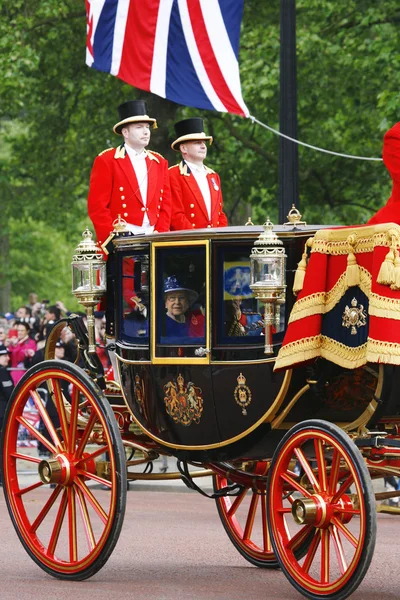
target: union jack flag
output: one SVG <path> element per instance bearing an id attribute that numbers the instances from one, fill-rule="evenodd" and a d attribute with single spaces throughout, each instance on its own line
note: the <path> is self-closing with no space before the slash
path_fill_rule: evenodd
<path id="1" fill-rule="evenodd" d="M 98 70 L 110 73 L 137 88 L 148 91 L 181 104 L 202 109 L 208 109 L 248 116 L 249 112 L 242 98 L 238 60 L 240 30 L 244 0 L 86 0 L 87 30 L 86 64 Z"/>

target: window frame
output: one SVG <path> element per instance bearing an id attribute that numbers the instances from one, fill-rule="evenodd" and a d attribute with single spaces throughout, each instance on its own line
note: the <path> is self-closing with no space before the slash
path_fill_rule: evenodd
<path id="1" fill-rule="evenodd" d="M 210 364 L 211 360 L 211 332 L 210 327 L 211 317 L 211 293 L 210 270 L 210 240 L 193 240 L 169 242 L 152 242 L 151 253 L 150 270 L 151 274 L 150 287 L 151 308 L 150 347 L 150 356 L 152 364 Z M 205 276 L 206 292 L 205 296 L 206 300 L 205 313 L 205 348 L 210 351 L 204 356 L 189 356 L 179 357 L 157 356 L 157 347 L 161 344 L 157 344 L 157 316 L 156 311 L 159 304 L 159 299 L 156 295 L 157 276 L 156 272 L 157 256 L 157 250 L 164 248 L 177 248 L 184 247 L 186 248 L 203 246 L 205 250 Z M 162 344 L 163 347 L 168 347 L 168 344 Z M 188 344 L 183 345 L 188 347 Z"/>

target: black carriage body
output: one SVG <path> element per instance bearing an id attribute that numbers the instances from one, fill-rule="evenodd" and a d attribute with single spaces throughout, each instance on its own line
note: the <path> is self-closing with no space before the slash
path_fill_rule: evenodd
<path id="1" fill-rule="evenodd" d="M 115 239 L 110 268 L 114 273 L 115 330 L 119 373 L 124 400 L 137 424 L 157 444 L 165 447 L 172 454 L 194 460 L 223 460 L 246 456 L 264 456 L 272 451 L 279 436 L 271 435 L 271 424 L 277 412 L 306 383 L 307 373 L 305 369 L 275 373 L 273 369 L 276 355 L 282 342 L 288 318 L 295 299 L 291 291 L 295 272 L 306 241 L 316 228 L 274 228 L 284 244 L 287 257 L 287 293 L 273 337 L 274 355 L 265 355 L 261 308 L 249 289 L 250 255 L 254 242 L 262 231 L 261 227 L 243 227 L 162 234 L 150 237 L 119 237 Z M 165 335 L 164 279 L 173 275 L 189 289 L 193 289 L 199 296 L 188 327 L 194 325 L 194 333 L 184 336 Z M 229 325 L 227 312 L 237 296 L 241 301 L 246 322 L 245 333 L 236 331 Z M 203 331 L 198 329 L 203 318 Z"/>

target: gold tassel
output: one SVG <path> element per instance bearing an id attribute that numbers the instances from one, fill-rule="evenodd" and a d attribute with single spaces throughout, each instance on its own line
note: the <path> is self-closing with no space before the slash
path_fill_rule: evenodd
<path id="1" fill-rule="evenodd" d="M 298 264 L 294 279 L 293 290 L 294 295 L 297 295 L 303 288 L 305 276 L 307 265 L 307 260 L 308 256 L 307 252 L 307 248 L 312 246 L 312 242 L 313 238 L 309 238 L 306 243 L 304 249 L 301 260 Z"/>
<path id="2" fill-rule="evenodd" d="M 359 268 L 354 251 L 354 247 L 356 240 L 356 236 L 353 234 L 348 237 L 347 242 L 349 245 L 349 249 L 347 259 L 347 265 L 345 277 L 345 284 L 347 288 L 349 287 L 358 286 L 360 283 L 360 272 Z"/>
<path id="3" fill-rule="evenodd" d="M 395 258 L 394 253 L 394 249 L 390 247 L 390 249 L 381 265 L 378 275 L 377 280 L 378 283 L 384 285 L 390 285 L 394 284 L 394 262 Z"/>
<path id="4" fill-rule="evenodd" d="M 400 288 L 400 259 L 399 252 L 396 250 L 393 273 L 393 282 L 390 286 L 392 290 L 399 290 Z"/>

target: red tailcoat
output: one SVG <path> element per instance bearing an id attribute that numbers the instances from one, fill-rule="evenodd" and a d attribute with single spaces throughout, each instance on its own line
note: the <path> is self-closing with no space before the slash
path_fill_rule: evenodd
<path id="1" fill-rule="evenodd" d="M 169 231 L 170 227 L 171 207 L 171 200 L 167 161 L 157 153 L 146 150 L 146 162 L 148 174 L 147 199 L 145 207 L 143 203 L 135 171 L 123 145 L 116 148 L 111 148 L 98 155 L 94 162 L 90 179 L 90 186 L 88 198 L 88 213 L 93 223 L 98 241 L 102 243 L 106 240 L 113 229 L 113 222 L 119 215 L 130 224 L 141 226 L 143 221 L 143 215 L 146 210 L 150 224 L 159 232 Z"/>
<path id="2" fill-rule="evenodd" d="M 368 224 L 376 224 L 392 222 L 400 225 L 400 121 L 384 134 L 383 153 L 383 161 L 389 172 L 393 182 L 392 193 L 386 204 L 368 221 Z"/>
<path id="3" fill-rule="evenodd" d="M 212 227 L 224 227 L 228 225 L 227 217 L 223 211 L 223 202 L 220 179 L 216 172 L 206 167 L 207 173 L 207 178 L 210 190 L 211 198 L 211 218 L 209 218 L 207 210 L 202 194 L 194 176 L 192 175 L 188 166 L 183 160 L 179 165 L 175 165 L 169 169 L 172 201 L 171 230 L 177 230 Z"/>

